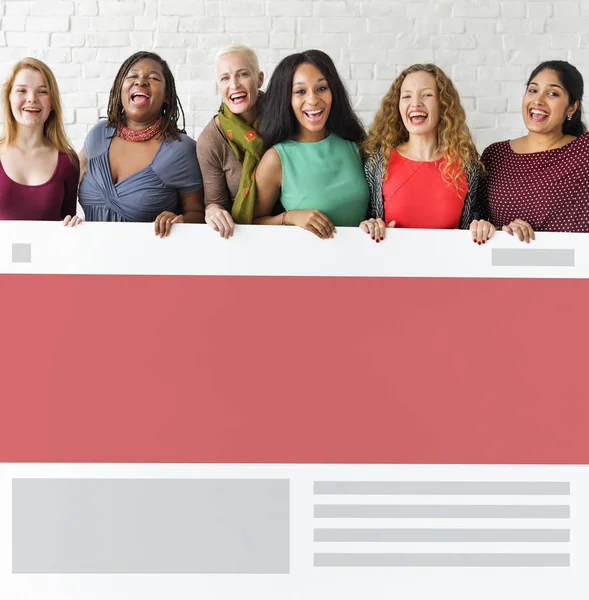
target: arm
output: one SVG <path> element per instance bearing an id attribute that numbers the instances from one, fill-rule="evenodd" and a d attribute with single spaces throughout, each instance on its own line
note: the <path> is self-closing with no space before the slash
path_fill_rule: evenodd
<path id="1" fill-rule="evenodd" d="M 286 213 L 275 216 L 270 216 L 273 208 L 279 198 L 282 181 L 282 168 L 280 158 L 278 153 L 274 148 L 270 148 L 263 156 L 256 170 L 255 182 L 256 188 L 256 200 L 254 208 L 254 215 L 253 224 L 279 225 L 283 224 L 283 217 Z"/>
<path id="2" fill-rule="evenodd" d="M 204 196 L 203 187 L 200 190 L 187 193 L 179 193 L 179 199 L 182 212 L 182 222 L 187 223 L 204 223 Z"/>
<path id="3" fill-rule="evenodd" d="M 273 208 L 279 198 L 282 185 L 282 168 L 279 153 L 272 147 L 263 156 L 256 171 L 256 199 L 253 222 L 257 224 L 278 225 L 295 225 L 311 232 L 323 239 L 332 238 L 336 229 L 327 216 L 317 209 L 303 210 L 288 210 L 276 216 L 270 216 Z"/>
<path id="4" fill-rule="evenodd" d="M 82 149 L 78 155 L 80 172 L 79 173 L 79 182 L 81 182 L 85 174 L 88 165 L 87 160 L 84 149 Z"/>
<path id="5" fill-rule="evenodd" d="M 68 165 L 68 172 L 64 184 L 64 197 L 60 216 L 62 220 L 69 216 L 75 216 L 77 211 L 77 197 L 78 185 L 80 178 L 80 170 L 76 158 L 75 160 Z M 67 156 L 66 160 L 71 161 L 71 157 Z"/>

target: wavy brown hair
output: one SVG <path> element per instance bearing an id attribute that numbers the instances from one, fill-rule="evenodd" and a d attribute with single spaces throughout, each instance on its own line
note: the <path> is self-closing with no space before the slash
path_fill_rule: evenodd
<path id="1" fill-rule="evenodd" d="M 467 125 L 465 112 L 461 104 L 459 94 L 449 77 L 438 67 L 432 64 L 414 64 L 404 70 L 395 80 L 383 99 L 380 107 L 376 113 L 363 146 L 365 152 L 368 156 L 380 150 L 387 162 L 392 149 L 409 140 L 409 134 L 403 122 L 399 109 L 399 104 L 402 84 L 409 74 L 417 72 L 430 73 L 435 79 L 440 105 L 440 115 L 437 131 L 438 148 L 446 155 L 447 160 L 442 162 L 442 177 L 457 186 L 461 170 L 466 170 L 474 166 L 482 167 L 477 150 Z"/>
<path id="2" fill-rule="evenodd" d="M 51 69 L 43 62 L 35 58 L 27 57 L 15 64 L 3 86 L 1 95 L 2 105 L 2 115 L 4 123 L 4 130 L 0 140 L 0 145 L 8 146 L 13 143 L 16 138 L 18 126 L 11 109 L 10 96 L 16 77 L 21 70 L 30 69 L 38 71 L 42 76 L 47 87 L 51 104 L 51 111 L 44 125 L 43 129 L 45 138 L 59 151 L 69 156 L 73 163 L 77 165 L 78 159 L 76 153 L 71 144 L 65 131 L 63 120 L 63 114 L 57 81 Z"/>

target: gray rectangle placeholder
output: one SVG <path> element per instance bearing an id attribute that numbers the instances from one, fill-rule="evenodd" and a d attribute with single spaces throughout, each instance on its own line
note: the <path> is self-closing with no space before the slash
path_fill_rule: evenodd
<path id="1" fill-rule="evenodd" d="M 570 507 L 566 505 L 394 505 L 361 505 L 342 504 L 338 505 L 314 505 L 314 518 L 458 518 L 462 519 L 469 518 L 496 518 L 503 519 L 507 518 L 556 519 L 568 519 L 570 515 Z"/>
<path id="2" fill-rule="evenodd" d="M 438 542 L 443 543 L 447 542 L 492 543 L 506 542 L 511 543 L 570 543 L 570 530 L 566 529 L 466 529 L 457 527 L 450 529 L 428 529 L 424 528 L 418 529 L 401 528 L 397 529 L 314 529 L 314 542 L 380 542 L 384 543 L 415 542 Z"/>
<path id="3" fill-rule="evenodd" d="M 515 249 L 504 249 L 494 248 L 492 251 L 492 266 L 547 267 L 574 267 L 575 263 L 575 251 L 572 249 L 533 249 L 529 248 Z"/>
<path id="4" fill-rule="evenodd" d="M 550 495 L 570 495 L 570 482 L 525 482 L 455 481 L 364 481 L 315 481 L 314 486 L 314 494 L 319 495 L 531 495 L 535 496 Z"/>
<path id="5" fill-rule="evenodd" d="M 454 553 L 424 554 L 417 553 L 399 554 L 372 553 L 354 554 L 341 553 L 325 554 L 318 553 L 314 555 L 314 567 L 321 567 L 570 567 L 570 554 L 544 554 L 540 553 L 528 554 L 501 554 L 497 553 L 463 554 Z"/>
<path id="6" fill-rule="evenodd" d="M 12 529 L 13 573 L 107 574 L 111 573 L 164 574 L 235 573 L 285 574 L 289 572 L 289 480 L 271 479 L 14 479 L 12 487 L 13 522 Z"/>

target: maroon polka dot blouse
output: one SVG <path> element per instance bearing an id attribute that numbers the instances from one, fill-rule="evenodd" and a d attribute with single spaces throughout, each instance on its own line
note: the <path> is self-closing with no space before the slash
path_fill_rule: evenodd
<path id="1" fill-rule="evenodd" d="M 589 232 L 589 133 L 585 133 L 563 147 L 529 154 L 518 154 L 513 151 L 508 141 L 495 143 L 486 148 L 481 158 L 486 170 L 479 188 L 480 205 L 491 221 L 498 229 L 518 218 L 528 222 L 535 231 L 569 232 Z"/>

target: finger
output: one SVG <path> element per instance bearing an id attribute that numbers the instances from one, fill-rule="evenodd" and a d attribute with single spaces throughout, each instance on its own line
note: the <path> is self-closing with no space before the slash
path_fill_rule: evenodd
<path id="1" fill-rule="evenodd" d="M 315 214 L 315 218 L 319 220 L 322 224 L 326 231 L 328 237 L 333 237 L 333 233 L 335 233 L 335 227 L 328 217 L 324 214 L 319 211 Z"/>
<path id="2" fill-rule="evenodd" d="M 316 226 L 316 224 L 312 222 L 308 222 L 305 226 L 304 229 L 305 229 L 315 234 L 316 236 L 322 238 L 320 239 L 325 239 L 325 236 L 322 230 Z"/>
<path id="3" fill-rule="evenodd" d="M 513 236 L 513 230 L 510 228 L 512 227 L 506 226 L 505 225 L 502 227 L 502 231 L 506 232 L 510 235 Z"/>
<path id="4" fill-rule="evenodd" d="M 376 223 L 377 227 L 375 227 L 377 238 L 381 241 L 385 240 L 384 239 L 386 226 L 384 220 L 381 218 L 377 218 Z"/>
<path id="5" fill-rule="evenodd" d="M 158 234 L 159 236 L 160 231 L 159 227 L 162 216 L 163 215 L 158 215 L 158 217 L 156 217 L 154 224 L 154 229 L 156 237 Z"/>
<path id="6" fill-rule="evenodd" d="M 396 225 L 396 221 L 392 220 L 394 221 L 390 221 L 386 226 L 388 228 L 394 228 Z"/>
<path id="7" fill-rule="evenodd" d="M 69 214 L 68 216 L 66 216 L 63 222 L 63 225 L 67 227 L 71 220 L 72 222 L 72 218 Z"/>
<path id="8" fill-rule="evenodd" d="M 368 220 L 364 222 L 365 226 L 365 230 L 370 236 L 373 241 L 375 238 L 375 230 L 374 223 L 372 220 Z"/>
<path id="9" fill-rule="evenodd" d="M 470 225 L 469 229 L 470 229 L 472 241 L 477 244 L 477 236 L 478 222 L 479 221 L 473 220 Z"/>
<path id="10" fill-rule="evenodd" d="M 310 221 L 310 223 L 314 228 L 320 232 L 321 236 L 326 239 L 332 236 L 332 232 L 331 234 L 331 229 L 327 223 L 322 219 L 315 215 Z"/>
<path id="11" fill-rule="evenodd" d="M 484 236 L 485 221 L 481 220 L 480 219 L 477 223 L 477 242 L 479 245 L 484 243 L 486 238 Z"/>
<path id="12" fill-rule="evenodd" d="M 164 236 L 168 236 L 171 230 L 172 224 L 175 218 L 172 218 L 168 217 L 167 221 L 166 219 L 166 224 Z"/>
<path id="13" fill-rule="evenodd" d="M 363 221 L 362 223 L 361 221 L 360 227 L 362 231 L 370 235 L 371 235 L 370 231 L 369 222 L 367 221 Z"/>
<path id="14" fill-rule="evenodd" d="M 487 240 L 490 240 L 493 236 L 496 231 L 496 227 L 492 224 L 489 224 L 489 231 L 488 235 Z"/>
<path id="15" fill-rule="evenodd" d="M 219 227 L 216 221 L 214 216 L 207 216 L 205 219 L 206 223 L 210 226 L 216 231 L 219 231 Z"/>
<path id="16" fill-rule="evenodd" d="M 220 212 L 218 216 L 219 220 L 221 223 L 223 228 L 223 232 L 222 237 L 228 239 L 232 234 L 233 227 L 233 223 L 232 219 L 228 218 L 228 213 Z"/>
<path id="17" fill-rule="evenodd" d="M 514 231 L 520 241 L 524 242 L 524 234 L 520 225 L 514 224 L 516 225 L 511 225 L 512 230 Z"/>
<path id="18" fill-rule="evenodd" d="M 489 238 L 489 233 L 491 226 L 492 225 L 488 222 L 486 220 L 483 224 L 482 229 L 482 243 L 484 244 Z"/>

